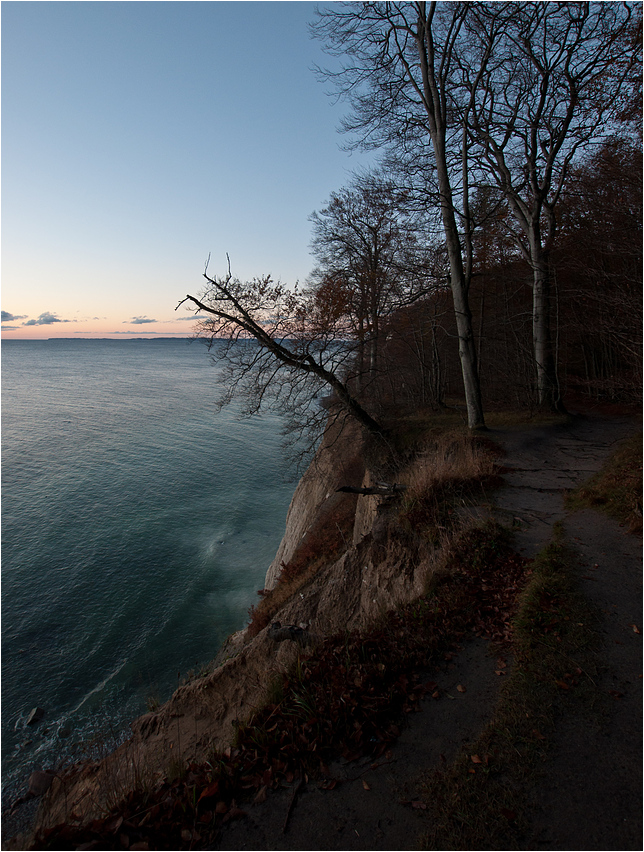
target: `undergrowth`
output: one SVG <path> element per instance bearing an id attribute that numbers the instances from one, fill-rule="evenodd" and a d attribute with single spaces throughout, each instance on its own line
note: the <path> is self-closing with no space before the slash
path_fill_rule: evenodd
<path id="1" fill-rule="evenodd" d="M 419 534 L 434 545 L 438 545 L 448 531 L 452 532 L 459 517 L 459 509 L 480 499 L 487 489 L 493 488 L 500 483 L 497 462 L 500 451 L 490 440 L 453 430 L 427 436 L 413 460 L 401 477 L 401 482 L 407 486 L 399 511 L 398 520 L 402 529 L 414 534 Z"/>

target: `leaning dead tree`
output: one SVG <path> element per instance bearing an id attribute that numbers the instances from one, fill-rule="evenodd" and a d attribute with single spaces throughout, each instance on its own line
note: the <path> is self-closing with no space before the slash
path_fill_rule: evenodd
<path id="1" fill-rule="evenodd" d="M 187 303 L 194 309 L 197 319 L 196 336 L 206 341 L 215 360 L 223 366 L 221 381 L 223 389 L 218 405 L 223 406 L 236 399 L 241 401 L 243 414 L 256 414 L 269 400 L 274 407 L 289 414 L 293 428 L 301 433 L 321 431 L 330 414 L 314 402 L 325 391 L 331 398 L 330 406 L 332 414 L 352 417 L 372 435 L 383 436 L 384 429 L 352 393 L 343 377 L 350 367 L 355 352 L 347 340 L 347 332 L 340 317 L 324 314 L 314 300 L 297 289 L 291 289 L 267 276 L 243 282 L 233 277 L 230 271 L 222 278 L 209 276 L 206 265 L 204 273 L 207 285 L 198 296 L 188 295 L 178 303 L 177 308 Z"/>

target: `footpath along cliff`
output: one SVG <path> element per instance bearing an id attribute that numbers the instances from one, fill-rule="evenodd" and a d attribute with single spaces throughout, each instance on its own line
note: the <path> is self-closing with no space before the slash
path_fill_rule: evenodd
<path id="1" fill-rule="evenodd" d="M 285 534 L 248 627 L 231 637 L 208 674 L 180 687 L 165 705 L 133 722 L 131 739 L 102 761 L 72 767 L 57 776 L 42 802 L 35 829 L 43 840 L 18 839 L 12 848 L 75 848 L 90 841 L 104 848 L 183 848 L 416 848 L 426 818 L 417 780 L 435 764 L 456 757 L 463 741 L 477 737 L 494 711 L 502 679 L 512 660 L 510 621 L 518 591 L 529 576 L 528 563 L 509 549 L 499 529 L 470 533 L 493 515 L 515 530 L 516 547 L 531 559 L 549 541 L 555 522 L 564 520 L 563 493 L 596 472 L 619 440 L 636 427 L 628 418 L 577 418 L 570 423 L 546 427 L 491 430 L 490 440 L 473 439 L 461 430 L 414 423 L 396 448 L 396 463 L 376 448 L 364 445 L 358 431 L 331 432 L 297 487 L 288 514 Z M 288 748 L 323 749 L 310 731 L 325 725 L 300 706 L 303 727 L 294 726 L 281 757 L 262 769 L 262 750 L 269 754 L 269 740 L 293 724 L 286 711 L 288 695 L 284 690 L 295 671 L 303 684 L 312 664 L 322 692 L 325 657 L 333 656 L 347 682 L 336 699 L 351 704 L 347 717 L 357 728 L 349 737 L 361 744 L 363 716 L 372 704 L 382 711 L 370 743 L 364 743 L 367 764 L 348 772 L 358 756 L 343 748 L 346 766 L 318 764 L 325 779 L 319 790 L 305 785 L 304 759 L 287 760 Z M 420 658 L 441 660 L 424 686 L 403 667 L 378 698 L 378 678 L 385 680 L 407 654 L 416 669 Z M 406 733 L 385 719 L 388 706 L 419 711 Z M 621 820 L 618 848 L 629 848 L 638 828 Z M 520 819 L 505 807 L 504 828 L 517 835 Z M 256 803 L 249 811 L 239 798 L 244 789 L 253 791 Z M 564 848 L 545 817 L 554 844 L 512 848 Z M 624 551 L 620 565 L 631 575 L 633 567 Z M 418 703 L 424 689 L 433 692 L 429 705 Z M 498 491 L 498 464 L 508 484 Z M 619 731 L 612 748 L 625 746 Z M 428 663 L 420 664 L 420 676 L 427 678 Z M 252 719 L 267 717 L 255 731 Z M 306 663 L 312 652 L 322 663 Z M 573 814 L 572 832 L 581 821 Z M 341 728 L 341 713 L 331 727 Z M 373 663 L 364 655 L 373 647 Z M 293 835 L 285 833 L 292 818 Z"/>

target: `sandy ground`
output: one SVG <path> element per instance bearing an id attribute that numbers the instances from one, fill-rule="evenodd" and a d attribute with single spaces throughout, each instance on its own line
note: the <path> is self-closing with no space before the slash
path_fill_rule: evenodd
<path id="1" fill-rule="evenodd" d="M 600 690 L 611 696 L 602 720 L 591 730 L 574 717 L 562 718 L 545 771 L 536 781 L 531 796 L 534 814 L 532 832 L 523 849 L 610 850 L 642 849 L 642 680 L 641 637 L 631 625 L 642 628 L 641 538 L 627 535 L 614 521 L 587 510 L 566 517 L 562 494 L 597 471 L 619 442 L 637 428 L 633 420 L 590 416 L 579 417 L 571 426 L 491 431 L 490 437 L 506 448 L 506 486 L 494 494 L 495 514 L 516 526 L 516 549 L 531 558 L 551 539 L 553 522 L 564 519 L 567 537 L 579 550 L 589 574 L 582 580 L 584 592 L 603 613 L 603 645 Z M 446 694 L 438 700 L 426 699 L 390 752 L 374 764 L 335 764 L 330 770 L 339 783 L 333 790 L 324 790 L 315 782 L 275 792 L 266 802 L 247 807 L 248 818 L 226 825 L 215 848 L 228 850 L 333 849 L 402 850 L 419 848 L 428 817 L 419 804 L 419 786 L 423 775 L 453 758 L 467 741 L 475 739 L 491 715 L 499 690 L 494 651 L 484 640 L 467 643 L 461 652 L 441 669 L 427 673 Z M 467 686 L 464 694 L 455 688 L 460 684 Z"/>

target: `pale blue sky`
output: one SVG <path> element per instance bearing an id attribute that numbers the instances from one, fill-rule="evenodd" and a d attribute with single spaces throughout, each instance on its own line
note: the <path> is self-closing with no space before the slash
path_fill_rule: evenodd
<path id="1" fill-rule="evenodd" d="M 370 158 L 341 151 L 343 139 L 336 129 L 344 108 L 332 102 L 310 68 L 329 61 L 306 28 L 315 15 L 313 2 L 2 2 L 2 310 L 16 318 L 3 321 L 3 337 L 96 335 L 189 332 L 189 322 L 177 323 L 174 308 L 181 297 L 200 288 L 204 260 L 212 252 L 210 271 L 224 273 L 228 251 L 234 273 L 243 278 L 268 273 L 292 284 L 311 272 L 309 215 Z"/>

